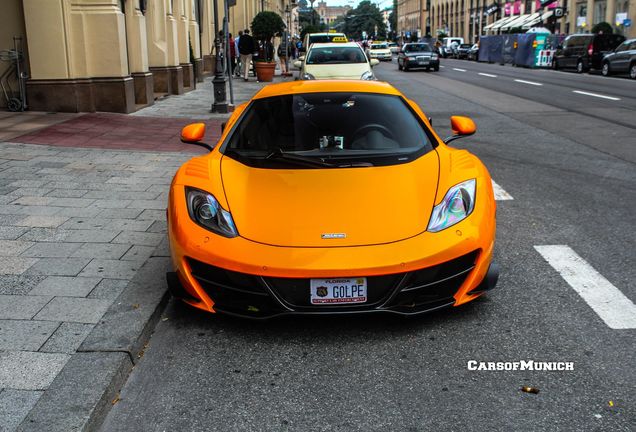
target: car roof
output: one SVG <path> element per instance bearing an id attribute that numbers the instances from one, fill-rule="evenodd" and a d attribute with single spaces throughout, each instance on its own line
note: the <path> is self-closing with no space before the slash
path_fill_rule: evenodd
<path id="1" fill-rule="evenodd" d="M 402 95 L 399 91 L 388 83 L 380 81 L 348 80 L 301 80 L 299 81 L 291 81 L 267 85 L 254 95 L 253 99 L 259 99 L 283 95 L 294 94 L 329 92 L 350 92 L 371 93 L 391 95 Z"/>
<path id="2" fill-rule="evenodd" d="M 355 42 L 331 42 L 329 43 L 313 43 L 310 48 L 310 50 L 317 49 L 315 48 L 330 47 L 353 47 L 360 48 L 359 44 Z"/>

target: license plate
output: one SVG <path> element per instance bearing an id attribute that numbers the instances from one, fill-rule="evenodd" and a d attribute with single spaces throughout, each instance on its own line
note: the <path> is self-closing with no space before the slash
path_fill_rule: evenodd
<path id="1" fill-rule="evenodd" d="M 366 278 L 339 278 L 337 279 L 311 279 L 310 284 L 310 299 L 312 305 L 354 304 L 357 303 L 363 303 L 367 301 L 367 282 Z"/>

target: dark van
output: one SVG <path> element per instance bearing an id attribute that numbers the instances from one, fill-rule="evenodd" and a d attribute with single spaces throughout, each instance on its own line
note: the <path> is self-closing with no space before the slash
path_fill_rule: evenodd
<path id="1" fill-rule="evenodd" d="M 578 73 L 582 73 L 592 69 L 602 69 L 602 61 L 605 54 L 612 51 L 625 40 L 625 36 L 612 34 L 575 34 L 569 36 L 564 40 L 562 45 L 558 47 L 554 55 L 552 65 L 554 69 L 569 68 L 574 68 Z"/>

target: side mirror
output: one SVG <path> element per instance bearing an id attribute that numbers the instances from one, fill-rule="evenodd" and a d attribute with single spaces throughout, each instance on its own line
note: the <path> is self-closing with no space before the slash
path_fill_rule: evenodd
<path id="1" fill-rule="evenodd" d="M 559 44 L 558 46 L 557 44 L 557 49 L 560 50 L 564 49 L 563 48 L 563 45 Z"/>
<path id="2" fill-rule="evenodd" d="M 370 59 L 369 63 L 371 67 L 378 65 L 381 62 L 377 59 L 373 58 L 374 59 Z"/>
<path id="3" fill-rule="evenodd" d="M 225 130 L 227 123 L 228 122 L 223 122 L 221 125 L 221 132 L 223 133 Z"/>
<path id="4" fill-rule="evenodd" d="M 205 148 L 212 152 L 213 148 L 211 146 L 200 141 L 204 137 L 206 126 L 204 123 L 194 123 L 186 126 L 182 128 L 181 135 L 181 142 L 197 145 Z"/>
<path id="5" fill-rule="evenodd" d="M 298 59 L 298 60 L 302 62 L 305 61 L 305 55 L 301 55 L 303 56 L 299 56 Z"/>
<path id="6" fill-rule="evenodd" d="M 474 122 L 471 118 L 462 116 L 452 116 L 450 120 L 451 120 L 451 128 L 454 134 L 443 141 L 447 144 L 457 139 L 468 136 L 473 135 L 477 130 L 476 126 Z"/>
<path id="7" fill-rule="evenodd" d="M 293 64 L 295 68 L 300 69 L 302 66 L 302 61 L 296 60 Z"/>

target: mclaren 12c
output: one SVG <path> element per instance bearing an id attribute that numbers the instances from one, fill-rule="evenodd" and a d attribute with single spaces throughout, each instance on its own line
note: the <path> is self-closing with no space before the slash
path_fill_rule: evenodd
<path id="1" fill-rule="evenodd" d="M 496 209 L 490 174 L 479 159 L 467 151 L 448 147 L 449 141 L 475 133 L 475 124 L 467 117 L 451 116 L 453 135 L 444 141 L 435 133 L 429 120 L 416 104 L 387 83 L 368 81 L 298 81 L 265 86 L 248 103 L 238 106 L 224 127 L 220 140 L 213 146 L 202 142 L 206 125 L 197 122 L 182 129 L 182 141 L 205 146 L 210 152 L 187 161 L 177 172 L 171 184 L 167 213 L 170 248 L 174 271 L 167 274 L 171 294 L 198 309 L 254 318 L 266 318 L 289 314 L 348 314 L 378 312 L 412 315 L 471 301 L 496 285 L 499 269 L 493 261 Z"/>

